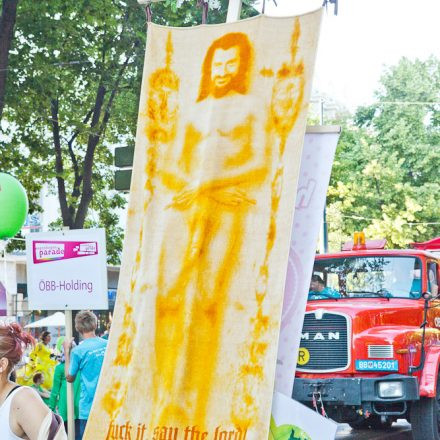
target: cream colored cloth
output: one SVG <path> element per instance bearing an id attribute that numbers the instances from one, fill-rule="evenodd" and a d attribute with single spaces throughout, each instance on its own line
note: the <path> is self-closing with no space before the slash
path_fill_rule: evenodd
<path id="1" fill-rule="evenodd" d="M 54 430 L 55 432 L 53 436 L 49 437 L 49 433 L 51 432 L 51 428 L 53 421 L 53 413 L 51 410 L 44 419 L 42 423 L 39 431 L 37 440 L 48 440 L 50 437 L 50 440 L 67 440 L 67 435 L 64 428 L 64 425 L 61 418 L 59 418 L 57 426 Z"/>
<path id="2" fill-rule="evenodd" d="M 321 13 L 317 11 L 300 17 L 282 18 L 260 17 L 229 24 L 188 28 L 149 26 L 128 217 L 117 303 L 103 369 L 85 435 L 86 440 L 129 438 L 139 440 L 262 440 L 268 436 L 280 318 L 294 204 Z"/>

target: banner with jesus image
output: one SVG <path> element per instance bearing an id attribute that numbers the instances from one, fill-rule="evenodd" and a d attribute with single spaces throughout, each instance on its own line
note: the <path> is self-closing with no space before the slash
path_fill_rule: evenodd
<path id="1" fill-rule="evenodd" d="M 321 14 L 320 10 L 299 17 L 281 18 L 259 17 L 234 23 L 190 28 L 171 28 L 149 25 L 127 225 L 117 302 L 105 361 L 85 435 L 85 439 L 182 440 L 260 440 L 268 438 L 280 322 L 293 212 Z"/>

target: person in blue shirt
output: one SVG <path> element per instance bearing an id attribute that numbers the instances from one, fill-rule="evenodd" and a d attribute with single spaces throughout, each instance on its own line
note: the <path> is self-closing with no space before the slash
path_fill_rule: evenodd
<path id="1" fill-rule="evenodd" d="M 410 271 L 411 282 L 410 291 L 410 297 L 417 298 L 421 296 L 422 290 L 421 270 L 420 268 L 416 268 Z"/>
<path id="2" fill-rule="evenodd" d="M 318 275 L 312 275 L 310 286 L 310 290 L 308 295 L 308 299 L 321 299 L 336 298 L 340 298 L 341 296 L 339 292 L 330 287 L 326 287 L 324 282 L 322 278 Z"/>
<path id="3" fill-rule="evenodd" d="M 65 374 L 67 382 L 74 382 L 76 376 L 80 371 L 80 395 L 79 408 L 80 430 L 80 439 L 83 436 L 93 401 L 104 358 L 107 342 L 106 340 L 96 336 L 95 332 L 97 327 L 97 317 L 92 311 L 80 311 L 75 318 L 75 329 L 79 332 L 83 339 L 81 343 L 72 349 L 72 345 L 73 339 L 65 340 L 63 345 L 65 352 Z"/>
<path id="4" fill-rule="evenodd" d="M 431 293 L 433 297 L 437 297 L 438 293 L 438 288 L 436 272 L 435 268 L 435 264 L 429 264 L 428 277 L 428 289 L 430 293 Z"/>

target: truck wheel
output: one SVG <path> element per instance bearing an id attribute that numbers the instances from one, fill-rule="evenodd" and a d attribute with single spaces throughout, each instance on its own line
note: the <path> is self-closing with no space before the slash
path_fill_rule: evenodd
<path id="1" fill-rule="evenodd" d="M 354 430 L 366 430 L 370 428 L 368 419 L 367 419 L 363 417 L 351 422 L 349 422 L 349 426 Z"/>
<path id="2" fill-rule="evenodd" d="M 376 430 L 386 430 L 390 429 L 393 422 L 393 420 L 388 417 L 383 422 L 380 416 L 376 415 L 372 415 L 367 418 L 361 418 L 353 422 L 348 422 L 352 429 L 357 430 L 365 430 L 369 429 Z"/>
<path id="3" fill-rule="evenodd" d="M 421 397 L 420 400 L 412 403 L 410 416 L 412 431 L 412 436 L 413 440 L 440 440 L 440 406 L 439 402 L 440 396 L 440 388 L 439 380 L 437 380 L 437 388 L 436 397 L 434 398 Z"/>

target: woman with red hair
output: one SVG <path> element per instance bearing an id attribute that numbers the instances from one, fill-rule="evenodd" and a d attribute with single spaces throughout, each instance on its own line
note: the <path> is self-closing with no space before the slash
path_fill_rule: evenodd
<path id="1" fill-rule="evenodd" d="M 36 391 L 29 387 L 19 386 L 9 380 L 11 373 L 20 360 L 26 347 L 35 344 L 32 336 L 22 330 L 18 324 L 14 323 L 6 325 L 0 325 L 0 434 L 2 440 L 18 440 L 23 439 L 36 440 L 52 438 L 65 438 L 64 429 L 60 433 L 56 418 L 44 403 Z M 55 435 L 48 435 L 51 428 Z"/>

